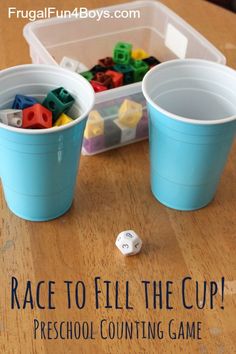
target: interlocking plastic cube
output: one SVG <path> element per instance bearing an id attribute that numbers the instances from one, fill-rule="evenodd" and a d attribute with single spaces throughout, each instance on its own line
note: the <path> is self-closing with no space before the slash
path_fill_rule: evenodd
<path id="1" fill-rule="evenodd" d="M 75 72 L 79 73 L 84 72 L 89 70 L 87 66 L 83 63 L 81 62 L 77 62 L 79 63 L 77 69 L 77 71 Z"/>
<path id="2" fill-rule="evenodd" d="M 114 65 L 114 61 L 113 61 L 112 57 L 106 57 L 102 59 L 101 58 L 98 62 L 98 65 L 100 65 L 106 68 L 107 70 L 112 69 L 113 65 Z"/>
<path id="3" fill-rule="evenodd" d="M 54 124 L 54 126 L 60 127 L 59 126 L 65 125 L 73 121 L 73 119 L 69 117 L 69 116 L 64 113 L 62 113 L 59 117 Z"/>
<path id="4" fill-rule="evenodd" d="M 10 109 L 0 110 L 0 123 L 15 127 L 19 127 L 18 128 L 22 126 L 22 110 Z"/>
<path id="5" fill-rule="evenodd" d="M 61 61 L 60 64 L 60 66 L 73 72 L 82 73 L 80 72 L 88 71 L 88 67 L 84 64 L 83 63 L 71 58 L 64 56 Z"/>
<path id="6" fill-rule="evenodd" d="M 92 80 L 94 76 L 92 72 L 90 71 L 83 71 L 85 72 L 81 72 L 80 75 L 81 75 L 86 79 L 89 81 L 91 81 Z"/>
<path id="7" fill-rule="evenodd" d="M 142 80 L 144 76 L 147 72 L 149 69 L 149 68 L 148 64 L 141 60 L 134 60 L 131 65 L 133 72 L 133 76 L 134 82 L 137 82 L 142 81 Z"/>
<path id="8" fill-rule="evenodd" d="M 98 65 L 93 66 L 90 70 L 94 76 L 97 72 L 103 72 L 107 71 L 107 68 L 101 65 L 96 64 Z"/>
<path id="9" fill-rule="evenodd" d="M 92 86 L 94 90 L 94 92 L 101 92 L 107 90 L 108 88 L 102 84 L 94 80 L 91 80 L 90 83 Z"/>
<path id="10" fill-rule="evenodd" d="M 12 109 L 22 110 L 31 106 L 32 106 L 37 103 L 37 100 L 35 98 L 28 96 L 20 95 L 16 95 L 12 106 Z"/>
<path id="11" fill-rule="evenodd" d="M 67 112 L 71 107 L 75 101 L 73 97 L 71 96 L 69 92 L 62 87 L 53 90 L 49 92 L 47 96 L 43 102 L 43 105 L 51 111 L 53 116 L 53 121 L 55 122 L 59 116 L 63 113 Z"/>
<path id="12" fill-rule="evenodd" d="M 108 70 L 104 73 L 107 75 L 111 77 L 113 85 L 113 87 L 118 87 L 123 85 L 123 73 L 114 71 L 115 70 Z"/>
<path id="13" fill-rule="evenodd" d="M 96 136 L 103 135 L 104 133 L 104 121 L 102 117 L 98 111 L 94 110 L 92 111 L 91 111 L 88 117 L 88 118 L 84 134 L 85 139 L 89 139 Z"/>
<path id="14" fill-rule="evenodd" d="M 153 56 L 149 56 L 151 57 L 148 57 L 142 60 L 150 67 L 148 68 L 152 68 L 152 67 L 161 63 L 158 59 Z"/>
<path id="15" fill-rule="evenodd" d="M 138 103 L 128 99 L 125 99 L 120 107 L 118 115 L 119 122 L 125 126 L 132 128 L 136 127 L 142 116 L 142 105 Z"/>
<path id="16" fill-rule="evenodd" d="M 122 64 L 118 64 L 114 66 L 114 70 L 123 74 L 123 84 L 125 85 L 130 84 L 134 82 L 133 74 L 133 70 L 131 66 L 131 65 L 127 64 L 129 65 Z"/>
<path id="17" fill-rule="evenodd" d="M 73 72 L 76 72 L 78 68 L 79 64 L 79 62 L 78 61 L 68 57 L 64 56 L 61 61 L 59 65 L 64 68 L 69 70 Z M 84 72 L 86 70 L 85 68 Z"/>
<path id="18" fill-rule="evenodd" d="M 104 121 L 104 127 L 105 143 L 105 147 L 110 147 L 115 145 L 119 145 L 121 140 L 121 129 L 115 124 L 113 120 L 109 119 L 108 119 Z"/>
<path id="19" fill-rule="evenodd" d="M 132 52 L 132 58 L 136 60 L 141 60 L 148 57 L 149 56 L 143 49 L 139 48 L 135 49 Z"/>
<path id="20" fill-rule="evenodd" d="M 94 80 L 95 81 L 99 83 L 108 88 L 112 88 L 113 86 L 112 78 L 110 76 L 103 72 L 99 72 L 97 73 L 96 74 Z"/>
<path id="21" fill-rule="evenodd" d="M 139 139 L 145 138 L 148 137 L 148 116 L 146 111 L 145 111 L 141 119 L 137 125 L 136 132 L 136 138 Z"/>
<path id="22" fill-rule="evenodd" d="M 89 139 L 84 138 L 83 143 L 83 147 L 86 151 L 87 153 L 92 154 L 97 152 L 103 149 L 104 149 L 105 145 L 105 139 L 104 135 L 98 135 L 100 136 L 96 136 Z"/>
<path id="23" fill-rule="evenodd" d="M 132 128 L 125 126 L 122 123 L 121 124 L 117 118 L 115 121 L 114 119 L 114 123 L 120 128 L 121 132 L 121 138 L 120 142 L 123 143 L 129 142 L 130 141 L 134 139 L 136 135 L 136 128 Z"/>
<path id="24" fill-rule="evenodd" d="M 23 122 L 22 127 L 24 128 L 35 129 L 39 129 L 48 128 L 52 127 L 52 112 L 40 104 L 38 103 L 34 105 L 23 110 Z"/>
<path id="25" fill-rule="evenodd" d="M 115 63 L 120 64 L 128 64 L 130 61 L 132 49 L 132 45 L 128 43 L 124 42 L 119 42 L 115 45 L 113 53 L 113 59 Z"/>

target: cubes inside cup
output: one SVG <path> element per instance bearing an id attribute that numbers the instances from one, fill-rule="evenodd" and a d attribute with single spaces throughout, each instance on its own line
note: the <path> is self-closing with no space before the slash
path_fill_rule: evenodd
<path id="1" fill-rule="evenodd" d="M 41 99 L 26 95 L 18 94 L 13 98 L 12 108 L 9 108 L 0 110 L 0 123 L 17 128 L 30 129 L 46 129 L 54 127 L 59 127 L 70 123 L 79 116 L 79 108 L 74 105 L 75 101 L 74 97 L 63 87 L 59 87 L 49 92 Z"/>

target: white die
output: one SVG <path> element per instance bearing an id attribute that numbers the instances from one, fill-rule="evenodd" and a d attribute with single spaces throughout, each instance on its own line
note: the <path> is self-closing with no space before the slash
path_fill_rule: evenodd
<path id="1" fill-rule="evenodd" d="M 127 230 L 122 232 L 118 235 L 115 243 L 117 247 L 121 252 L 124 256 L 132 255 L 136 254 L 140 252 L 142 246 L 142 242 L 138 235 L 132 230 Z"/>

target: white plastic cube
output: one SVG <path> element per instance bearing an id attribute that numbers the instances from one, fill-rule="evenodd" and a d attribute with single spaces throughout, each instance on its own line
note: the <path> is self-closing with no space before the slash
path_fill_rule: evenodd
<path id="1" fill-rule="evenodd" d="M 127 230 L 122 232 L 118 235 L 115 243 L 117 247 L 121 252 L 123 255 L 128 256 L 136 254 L 140 252 L 142 246 L 142 242 L 139 236 L 132 230 Z"/>
<path id="2" fill-rule="evenodd" d="M 22 125 L 22 110 L 10 109 L 0 110 L 0 122 L 7 125 L 15 127 L 21 127 Z"/>
<path id="3" fill-rule="evenodd" d="M 135 139 L 136 133 L 136 127 L 134 128 L 127 127 L 120 123 L 118 119 L 117 119 L 113 121 L 115 122 L 115 124 L 120 128 L 121 132 L 121 143 L 124 143 L 132 140 Z"/>
<path id="4" fill-rule="evenodd" d="M 84 63 L 80 62 L 79 61 L 77 69 L 77 73 L 81 73 L 89 70 L 89 69 Z"/>
<path id="5" fill-rule="evenodd" d="M 79 64 L 79 62 L 71 58 L 64 56 L 61 61 L 60 64 L 60 66 L 73 72 L 76 72 L 78 68 Z"/>
<path id="6" fill-rule="evenodd" d="M 87 66 L 81 62 L 78 61 L 74 59 L 64 56 L 61 61 L 60 64 L 60 66 L 64 68 L 74 72 L 81 73 L 89 70 Z"/>

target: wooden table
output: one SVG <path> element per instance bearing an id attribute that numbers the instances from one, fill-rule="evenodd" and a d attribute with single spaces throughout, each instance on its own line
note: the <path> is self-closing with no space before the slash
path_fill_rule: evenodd
<path id="1" fill-rule="evenodd" d="M 193 212 L 179 212 L 166 208 L 155 200 L 150 191 L 149 176 L 148 142 L 145 141 L 99 155 L 95 157 L 82 157 L 74 204 L 68 213 L 55 221 L 40 223 L 27 222 L 16 217 L 8 210 L 1 190 L 0 207 L 0 265 L 1 269 L 0 288 L 0 354 L 14 353 L 31 354 L 51 353 L 116 354 L 189 353 L 236 354 L 236 259 L 235 254 L 236 218 L 236 145 L 232 150 L 215 199 L 207 208 Z M 226 55 L 229 66 L 236 67 L 236 15 L 202 0 L 164 0 L 166 4 L 198 30 Z M 202 322 L 201 340 L 172 339 L 167 336 L 163 339 L 104 340 L 100 338 L 98 327 L 102 319 L 109 321 L 140 321 L 161 322 L 165 331 L 170 320 L 175 319 L 174 328 L 178 327 L 180 321 Z M 27 45 L 22 36 L 22 29 L 27 20 L 7 20 L 7 2 L 1 2 L 0 17 L 0 69 L 30 61 Z M 49 340 L 33 339 L 34 318 L 40 321 L 94 321 L 94 340 Z M 11 309 L 11 277 L 16 277 L 19 282 L 19 299 L 21 308 L 27 280 L 31 280 L 34 299 L 37 281 L 56 281 L 54 301 L 57 310 L 49 309 Z M 207 308 L 200 310 L 196 308 L 195 294 L 196 290 L 195 281 L 199 281 L 200 291 L 204 280 L 219 282 L 224 275 L 225 281 L 224 310 L 218 295 L 213 309 L 209 308 L 209 291 L 207 291 Z M 131 228 L 142 236 L 143 248 L 139 256 L 124 258 L 114 246 L 115 237 L 120 231 Z M 86 306 L 82 309 L 76 308 L 73 296 L 71 309 L 67 309 L 64 280 L 83 281 L 86 287 Z M 149 310 L 145 308 L 142 280 L 162 281 L 163 291 L 163 308 L 153 309 L 150 296 Z M 105 288 L 103 280 L 119 281 L 119 304 L 125 306 L 125 281 L 129 281 L 129 302 L 135 309 L 114 309 L 115 293 L 114 282 L 111 286 L 110 299 L 113 309 L 104 309 Z M 66 9 L 77 6 L 96 7 L 107 5 L 114 1 L 99 0 L 79 1 L 67 0 Z M 194 306 L 189 311 L 181 305 L 181 280 L 188 275 L 193 279 L 187 283 L 187 301 Z M 95 276 L 100 276 L 101 291 L 99 304 L 102 308 L 96 310 L 94 304 L 94 280 Z M 173 281 L 171 301 L 172 310 L 166 309 L 166 284 L 168 280 Z M 23 9 L 33 8 L 29 0 L 22 0 L 16 5 Z M 47 285 L 42 288 L 40 302 L 47 304 Z M 49 5 L 46 0 L 37 0 L 37 8 Z M 63 1 L 59 0 L 49 3 L 63 9 Z M 74 295 L 74 282 L 72 288 Z"/>

